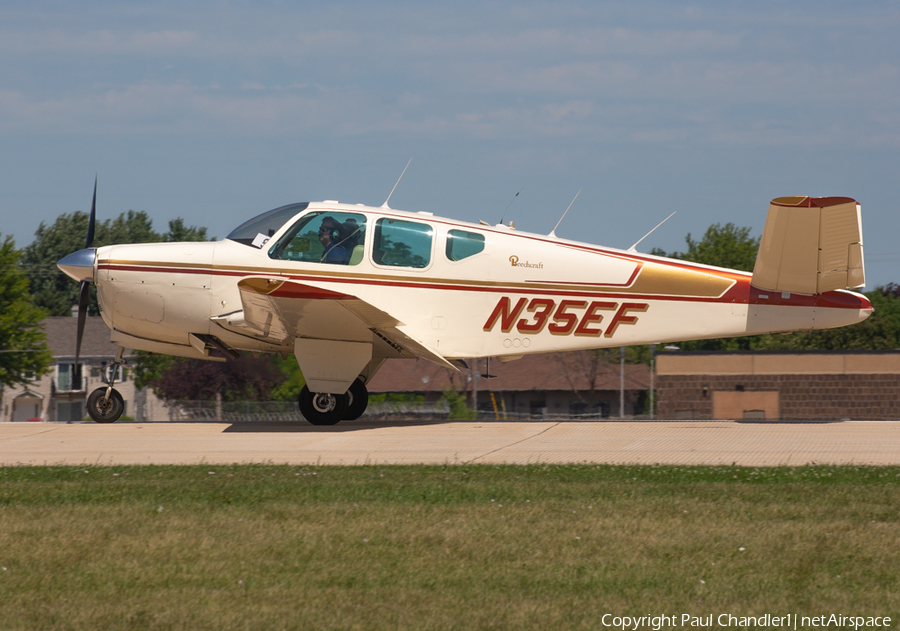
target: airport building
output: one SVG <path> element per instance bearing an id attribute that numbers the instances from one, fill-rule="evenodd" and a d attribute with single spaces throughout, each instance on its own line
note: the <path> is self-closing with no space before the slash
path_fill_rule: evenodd
<path id="1" fill-rule="evenodd" d="M 720 419 L 806 421 L 863 420 L 895 420 L 900 418 L 900 350 L 888 351 L 724 352 L 660 352 L 656 360 L 657 419 Z"/>

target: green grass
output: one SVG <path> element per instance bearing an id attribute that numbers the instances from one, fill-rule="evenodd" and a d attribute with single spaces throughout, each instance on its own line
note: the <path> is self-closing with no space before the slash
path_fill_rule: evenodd
<path id="1" fill-rule="evenodd" d="M 248 465 L 244 466 L 0 467 L 0 629 L 596 629 L 603 615 L 705 614 L 839 614 L 900 617 L 900 467 L 848 467 L 750 468 L 730 467 L 516 466 L 431 466 L 300 467 Z"/>

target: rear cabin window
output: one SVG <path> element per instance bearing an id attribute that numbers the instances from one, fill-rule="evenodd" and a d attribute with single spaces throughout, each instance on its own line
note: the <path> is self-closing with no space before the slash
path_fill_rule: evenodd
<path id="1" fill-rule="evenodd" d="M 366 223 L 365 215 L 332 211 L 310 213 L 297 221 L 269 251 L 270 258 L 283 260 L 344 265 L 357 265 L 363 258 Z"/>
<path id="2" fill-rule="evenodd" d="M 457 230 L 449 230 L 446 244 L 446 255 L 449 260 L 454 261 L 460 261 L 471 256 L 481 253 L 485 247 L 485 239 L 484 235 L 472 232 Z"/>
<path id="3" fill-rule="evenodd" d="M 378 265 L 417 268 L 426 268 L 430 263 L 434 231 L 432 227 L 426 224 L 396 219 L 382 218 L 376 222 L 373 250 L 373 259 Z"/>

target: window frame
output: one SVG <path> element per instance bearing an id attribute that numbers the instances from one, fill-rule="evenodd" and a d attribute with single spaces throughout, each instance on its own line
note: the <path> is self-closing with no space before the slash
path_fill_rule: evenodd
<path id="1" fill-rule="evenodd" d="M 423 271 L 431 268 L 434 264 L 436 243 L 440 234 L 433 224 L 413 218 L 386 216 L 379 216 L 372 224 L 372 238 L 369 252 L 373 265 L 383 269 Z M 429 238 L 428 261 L 421 267 L 415 266 L 385 263 L 376 261 L 375 254 L 381 244 L 383 236 L 383 225 L 384 221 L 397 222 L 427 228 L 430 232 Z M 416 255 L 421 255 L 417 252 L 412 253 Z"/>
<path id="2" fill-rule="evenodd" d="M 86 391 L 86 387 L 84 371 L 84 363 L 80 362 L 77 364 L 73 362 L 58 362 L 56 366 L 56 373 L 54 383 L 55 389 L 59 392 L 82 392 Z M 65 389 L 61 388 L 60 379 L 62 373 L 61 369 L 64 365 L 67 367 L 69 387 Z M 79 387 L 72 387 L 76 376 L 79 377 Z"/>
<path id="3" fill-rule="evenodd" d="M 460 263 L 471 259 L 485 253 L 487 242 L 487 236 L 480 232 L 458 228 L 449 228 L 446 233 L 445 238 L 444 251 L 445 259 L 451 263 Z M 467 235 L 474 235 L 481 238 L 482 248 L 478 251 L 461 258 L 457 259 L 450 257 L 450 250 L 453 239 L 461 239 L 464 237 L 454 237 L 452 233 L 461 233 Z"/>

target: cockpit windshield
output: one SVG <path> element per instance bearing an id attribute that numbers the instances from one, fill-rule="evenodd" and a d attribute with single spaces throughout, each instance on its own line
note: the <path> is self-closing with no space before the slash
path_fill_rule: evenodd
<path id="1" fill-rule="evenodd" d="M 261 214 L 240 225 L 228 234 L 226 238 L 253 247 L 262 248 L 269 239 L 286 223 L 296 215 L 308 207 L 308 203 L 300 203 L 280 207 Z"/>

